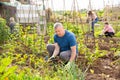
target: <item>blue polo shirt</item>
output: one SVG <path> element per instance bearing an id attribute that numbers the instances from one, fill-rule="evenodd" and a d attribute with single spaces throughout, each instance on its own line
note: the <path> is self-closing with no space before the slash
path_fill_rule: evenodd
<path id="1" fill-rule="evenodd" d="M 59 37 L 59 36 L 55 34 L 54 37 L 54 41 L 56 44 L 57 42 L 60 47 L 60 52 L 64 51 L 71 50 L 72 45 L 73 46 L 76 46 L 76 53 L 78 53 L 78 47 L 74 33 L 70 32 L 66 30 L 65 31 L 65 35 L 63 37 Z"/>

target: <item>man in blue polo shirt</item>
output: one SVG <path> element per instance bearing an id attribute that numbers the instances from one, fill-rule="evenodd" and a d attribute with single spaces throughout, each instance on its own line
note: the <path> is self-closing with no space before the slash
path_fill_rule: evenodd
<path id="1" fill-rule="evenodd" d="M 68 65 L 75 60 L 76 57 L 78 53 L 78 48 L 75 36 L 73 33 L 68 31 L 64 29 L 62 24 L 57 22 L 57 23 L 54 24 L 55 35 L 54 36 L 54 44 L 51 44 L 47 45 L 47 49 L 49 53 L 50 58 L 48 59 L 50 60 L 54 58 L 58 55 L 60 56 L 60 58 L 66 62 L 67 62 L 67 66 Z"/>

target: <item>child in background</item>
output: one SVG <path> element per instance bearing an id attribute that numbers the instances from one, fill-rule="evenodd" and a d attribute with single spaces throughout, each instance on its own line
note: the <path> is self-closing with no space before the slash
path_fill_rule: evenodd
<path id="1" fill-rule="evenodd" d="M 14 32 L 14 28 L 16 24 L 15 19 L 14 21 L 14 17 L 10 17 L 10 21 L 9 25 L 10 29 L 10 33 L 13 33 Z"/>

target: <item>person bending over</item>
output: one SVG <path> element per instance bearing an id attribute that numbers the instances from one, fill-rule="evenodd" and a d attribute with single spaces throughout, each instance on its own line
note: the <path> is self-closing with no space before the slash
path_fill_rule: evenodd
<path id="1" fill-rule="evenodd" d="M 75 35 L 73 34 L 75 33 L 70 32 L 67 30 L 65 30 L 62 24 L 62 23 L 57 22 L 57 23 L 54 24 L 54 28 L 55 32 L 54 37 L 54 44 L 49 44 L 48 43 L 47 48 L 50 58 L 47 60 L 50 60 L 56 57 L 57 56 L 61 57 L 59 58 L 62 59 L 66 64 L 67 62 L 66 66 L 70 66 L 71 63 L 74 62 L 78 54 L 78 48 Z"/>
<path id="2" fill-rule="evenodd" d="M 91 24 L 92 32 L 94 32 L 94 24 L 98 22 L 98 18 L 96 14 L 94 13 L 96 12 L 90 11 L 88 13 L 88 19 L 93 22 Z"/>

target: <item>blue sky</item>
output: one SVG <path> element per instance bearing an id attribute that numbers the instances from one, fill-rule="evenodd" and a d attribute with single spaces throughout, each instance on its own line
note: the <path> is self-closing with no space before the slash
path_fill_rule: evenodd
<path id="1" fill-rule="evenodd" d="M 54 9 L 52 10 L 72 10 L 73 9 L 72 4 L 73 6 L 73 0 L 47 0 L 50 2 L 46 3 L 45 1 L 46 8 L 49 7 Z M 104 1 L 105 1 L 105 5 L 113 5 L 114 6 L 120 4 L 120 0 L 95 0 L 91 0 L 91 4 L 93 9 L 102 9 L 104 6 Z M 77 3 L 79 7 L 76 7 L 76 9 L 79 8 L 80 9 L 84 9 L 84 8 L 88 9 L 89 1 L 90 0 L 74 0 L 78 2 Z M 65 1 L 65 8 L 64 6 L 64 2 L 62 1 Z M 53 2 L 53 6 L 52 4 Z"/>

